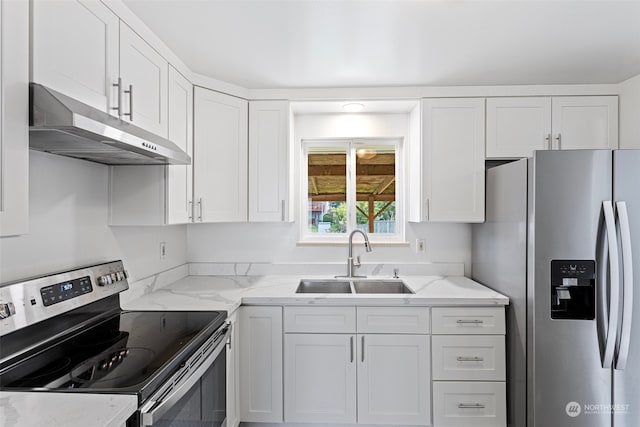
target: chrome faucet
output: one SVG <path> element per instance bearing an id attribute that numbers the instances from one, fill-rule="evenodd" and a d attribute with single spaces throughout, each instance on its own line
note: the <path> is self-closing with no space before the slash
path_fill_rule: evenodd
<path id="1" fill-rule="evenodd" d="M 347 276 L 335 276 L 338 277 L 344 277 L 348 278 L 359 277 L 366 277 L 364 276 L 356 276 L 353 274 L 355 269 L 361 266 L 359 255 L 354 262 L 353 255 L 353 238 L 354 234 L 359 233 L 363 235 L 364 239 L 364 245 L 367 253 L 372 251 L 372 249 L 368 237 L 366 233 L 359 229 L 354 229 L 351 233 L 349 237 L 348 244 L 347 272 Z"/>

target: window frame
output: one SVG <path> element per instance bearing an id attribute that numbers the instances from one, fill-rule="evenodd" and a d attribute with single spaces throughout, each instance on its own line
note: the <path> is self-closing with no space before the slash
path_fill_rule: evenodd
<path id="1" fill-rule="evenodd" d="M 348 138 L 302 139 L 300 146 L 300 185 L 299 198 L 300 202 L 298 211 L 300 220 L 299 243 L 347 243 L 349 234 L 356 228 L 356 150 L 363 146 L 388 146 L 393 145 L 395 149 L 395 177 L 396 195 L 395 199 L 396 221 L 396 232 L 385 234 L 367 233 L 371 242 L 376 243 L 406 243 L 405 236 L 405 217 L 406 213 L 404 163 L 404 137 L 373 137 L 371 138 Z M 308 154 L 311 147 L 329 148 L 344 147 L 347 158 L 346 184 L 347 192 L 346 198 L 347 208 L 347 233 L 309 233 L 308 228 Z"/>

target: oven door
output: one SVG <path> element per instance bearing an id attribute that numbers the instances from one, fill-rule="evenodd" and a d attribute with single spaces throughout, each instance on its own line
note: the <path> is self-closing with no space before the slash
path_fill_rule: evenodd
<path id="1" fill-rule="evenodd" d="M 223 426 L 226 418 L 226 355 L 225 346 L 231 331 L 231 325 L 226 325 L 224 329 L 218 332 L 209 340 L 188 360 L 183 368 L 174 374 L 168 382 L 164 385 L 140 408 L 139 415 L 140 426 L 164 427 L 168 426 L 201 427 L 199 426 L 218 427 Z"/>

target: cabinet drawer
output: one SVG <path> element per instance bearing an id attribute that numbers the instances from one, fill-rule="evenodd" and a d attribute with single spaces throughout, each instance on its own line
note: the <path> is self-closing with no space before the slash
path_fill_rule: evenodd
<path id="1" fill-rule="evenodd" d="M 445 308 L 437 307 L 432 309 L 432 334 L 453 334 L 470 335 L 474 334 L 489 335 L 505 335 L 505 312 L 503 307 L 476 307 L 454 308 Z"/>
<path id="2" fill-rule="evenodd" d="M 433 381 L 433 415 L 434 427 L 466 427 L 470 426 L 479 427 L 497 427 L 506 426 L 506 387 L 504 382 L 445 382 Z"/>
<path id="3" fill-rule="evenodd" d="M 432 336 L 432 374 L 434 380 L 470 380 L 505 381 L 505 337 L 500 335 L 481 336 L 477 335 L 469 336 L 455 335 L 457 336 Z"/>
<path id="4" fill-rule="evenodd" d="M 357 325 L 358 333 L 396 333 L 419 334 L 429 334 L 429 308 L 425 307 L 357 307 Z"/>
<path id="5" fill-rule="evenodd" d="M 308 307 L 284 307 L 284 329 L 285 333 L 302 333 L 306 332 L 333 333 L 356 333 L 356 316 L 355 307 Z"/>

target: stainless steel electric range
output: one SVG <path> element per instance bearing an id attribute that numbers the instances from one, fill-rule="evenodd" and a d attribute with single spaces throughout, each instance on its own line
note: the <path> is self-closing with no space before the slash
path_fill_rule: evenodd
<path id="1" fill-rule="evenodd" d="M 40 277 L 0 285 L 0 390 L 9 391 L 128 394 L 138 395 L 138 410 L 127 422 L 127 426 L 222 426 L 226 417 L 226 346 L 231 335 L 225 311 L 125 311 L 120 308 L 119 293 L 128 288 L 127 274 L 120 260 Z"/>

